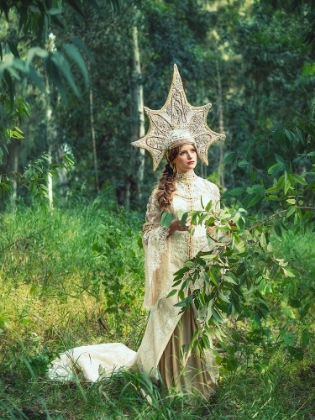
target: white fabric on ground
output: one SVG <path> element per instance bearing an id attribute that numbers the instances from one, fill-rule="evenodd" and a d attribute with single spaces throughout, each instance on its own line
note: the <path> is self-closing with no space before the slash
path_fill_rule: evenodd
<path id="1" fill-rule="evenodd" d="M 65 381 L 73 381 L 77 373 L 82 373 L 85 379 L 91 382 L 95 382 L 102 377 L 111 375 L 116 370 L 123 368 L 130 368 L 137 353 L 120 343 L 107 343 L 105 344 L 90 345 L 73 348 L 69 350 L 53 361 L 48 373 L 49 377 L 54 380 Z"/>

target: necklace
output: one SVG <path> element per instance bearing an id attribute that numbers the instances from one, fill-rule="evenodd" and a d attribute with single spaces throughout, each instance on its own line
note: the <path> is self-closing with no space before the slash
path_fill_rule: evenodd
<path id="1" fill-rule="evenodd" d="M 175 179 L 177 181 L 190 181 L 194 180 L 197 176 L 194 172 L 189 172 L 185 173 L 177 173 Z"/>

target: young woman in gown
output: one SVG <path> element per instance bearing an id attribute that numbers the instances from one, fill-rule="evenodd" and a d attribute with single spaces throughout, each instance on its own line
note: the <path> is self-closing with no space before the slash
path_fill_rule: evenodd
<path id="1" fill-rule="evenodd" d="M 200 107 L 192 107 L 187 101 L 179 73 L 175 64 L 173 79 L 169 95 L 165 104 L 161 110 L 155 111 L 144 108 L 150 120 L 150 127 L 146 136 L 132 144 L 146 149 L 152 154 L 154 170 L 165 155 L 167 162 L 157 187 L 153 191 L 148 203 L 143 238 L 145 253 L 145 290 L 144 305 L 150 313 L 143 339 L 137 353 L 118 343 L 103 344 L 74 348 L 63 354 L 53 362 L 49 374 L 52 379 L 71 380 L 75 371 L 81 371 L 87 380 L 96 381 L 104 375 L 111 375 L 113 371 L 122 367 L 133 370 L 137 369 L 147 375 L 155 382 L 162 381 L 170 390 L 199 393 L 206 397 L 212 393 L 216 383 L 218 372 L 212 350 L 189 352 L 188 347 L 200 321 L 198 311 L 192 306 L 189 311 L 180 314 L 180 308 L 174 306 L 178 301 L 177 294 L 167 297 L 172 289 L 174 273 L 183 267 L 184 263 L 201 251 L 208 251 L 210 247 L 205 226 L 199 225 L 190 230 L 191 217 L 187 219 L 184 227 L 179 220 L 179 212 L 188 212 L 203 209 L 202 205 L 208 203 L 211 199 L 214 211 L 219 205 L 219 191 L 216 185 L 197 176 L 194 171 L 199 157 L 206 165 L 208 148 L 215 141 L 226 136 L 214 132 L 206 125 L 206 117 L 211 104 Z M 174 219 L 169 228 L 161 225 L 160 221 L 163 210 L 174 214 Z M 189 287 L 186 293 L 192 293 L 194 289 L 201 286 L 198 282 Z"/>
<path id="2" fill-rule="evenodd" d="M 210 394 L 215 386 L 217 378 L 217 371 L 212 350 L 206 350 L 202 355 L 196 350 L 189 358 L 188 347 L 198 326 L 198 312 L 193 308 L 183 314 L 179 314 L 180 308 L 174 306 L 178 301 L 177 294 L 171 297 L 166 297 L 172 289 L 174 273 L 183 267 L 186 260 L 196 255 L 198 251 L 207 251 L 209 247 L 206 229 L 204 226 L 195 226 L 192 234 L 189 230 L 191 217 L 186 220 L 186 224 L 182 227 L 177 216 L 179 211 L 188 212 L 194 210 L 202 210 L 202 203 L 207 203 L 211 200 L 214 207 L 219 204 L 219 191 L 216 185 L 197 176 L 194 172 L 198 158 L 194 141 L 187 132 L 186 138 L 176 140 L 177 144 L 182 141 L 181 146 L 170 149 L 167 154 L 167 162 L 157 187 L 153 192 L 148 203 L 143 240 L 146 256 L 146 274 L 145 305 L 150 311 L 149 321 L 141 344 L 137 354 L 137 365 L 154 380 L 158 380 L 159 376 L 167 387 L 177 391 L 192 392 L 199 392 L 205 396 Z M 160 225 L 160 219 L 162 211 L 168 211 L 176 217 L 168 229 Z M 194 291 L 192 284 L 188 292 Z"/>

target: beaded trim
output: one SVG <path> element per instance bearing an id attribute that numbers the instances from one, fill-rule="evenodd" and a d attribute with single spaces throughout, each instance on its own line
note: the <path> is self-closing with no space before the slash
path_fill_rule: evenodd
<path id="1" fill-rule="evenodd" d="M 183 138 L 171 142 L 170 146 L 167 148 L 170 150 L 176 147 L 181 146 L 185 144 L 194 144 L 195 146 L 195 141 L 193 139 Z"/>
<path id="2" fill-rule="evenodd" d="M 189 172 L 185 173 L 177 173 L 175 179 L 176 181 L 189 180 L 193 180 L 198 176 L 193 172 Z"/>

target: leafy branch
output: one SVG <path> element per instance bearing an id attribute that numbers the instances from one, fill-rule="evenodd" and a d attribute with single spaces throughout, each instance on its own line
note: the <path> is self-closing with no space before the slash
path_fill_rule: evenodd
<path id="1" fill-rule="evenodd" d="M 303 174 L 296 171 L 296 158 L 291 163 L 275 152 L 275 162 L 265 169 L 270 184 L 265 186 L 263 176 L 258 184 L 251 184 L 246 187 L 238 187 L 226 192 L 223 197 L 234 196 L 238 200 L 233 210 L 226 208 L 215 212 L 211 211 L 212 203 L 208 203 L 203 210 L 190 213 L 193 225 L 202 225 L 211 229 L 210 250 L 200 252 L 193 258 L 187 261 L 182 269 L 175 273 L 173 287 L 170 295 L 178 294 L 179 301 L 176 305 L 183 311 L 188 310 L 192 305 L 202 314 L 199 319 L 200 329 L 192 345 L 207 348 L 206 336 L 211 335 L 219 341 L 228 354 L 223 358 L 218 354 L 218 359 L 229 368 L 234 369 L 239 365 L 234 353 L 236 346 L 241 353 L 249 353 L 253 366 L 261 366 L 259 360 L 262 348 L 268 347 L 268 352 L 272 355 L 275 348 L 283 346 L 290 358 L 301 359 L 306 346 L 314 336 L 311 330 L 310 318 L 315 308 L 314 300 L 315 294 L 315 285 L 300 282 L 297 270 L 279 254 L 275 245 L 286 231 L 301 232 L 313 231 L 315 227 L 314 206 L 309 192 L 315 188 L 315 167 L 311 142 L 304 140 L 310 136 L 309 123 L 294 129 L 284 129 L 284 136 L 294 143 L 304 142 L 305 152 L 309 162 Z M 244 336 L 242 340 L 232 346 L 226 338 L 227 329 L 235 328 L 238 324 Z M 262 214 L 259 207 L 264 202 L 272 202 L 268 213 Z M 169 222 L 171 216 L 165 216 L 163 222 Z M 264 367 L 270 360 L 264 360 Z M 277 325 L 272 321 L 277 317 Z M 232 156 L 228 153 L 228 162 Z"/>
<path id="2" fill-rule="evenodd" d="M 7 182 L 0 182 L 0 196 L 10 193 L 12 189 L 10 183 L 14 177 L 18 180 L 18 182 L 29 190 L 32 198 L 38 200 L 42 203 L 48 202 L 48 190 L 46 185 L 48 176 L 57 176 L 58 170 L 64 169 L 68 170 L 74 163 L 71 156 L 67 154 L 63 155 L 63 161 L 60 163 L 50 163 L 50 157 L 47 153 L 43 153 L 39 158 L 30 162 L 22 173 L 17 172 L 13 172 L 5 177 Z"/>

